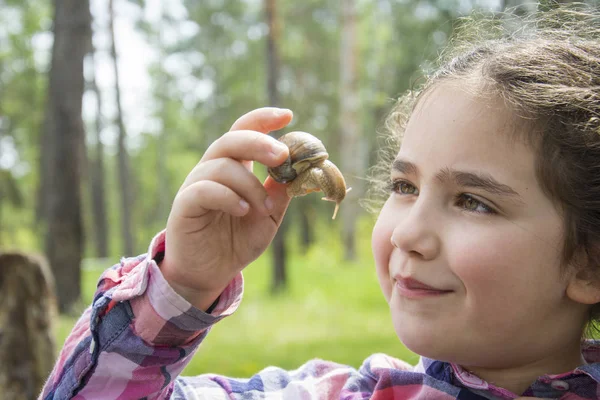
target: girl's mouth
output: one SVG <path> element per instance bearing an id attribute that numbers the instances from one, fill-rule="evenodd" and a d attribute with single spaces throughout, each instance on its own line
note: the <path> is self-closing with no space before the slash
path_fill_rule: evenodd
<path id="1" fill-rule="evenodd" d="M 444 295 L 452 292 L 452 290 L 439 289 L 428 285 L 412 278 L 404 278 L 400 276 L 394 277 L 395 286 L 401 296 L 414 299 L 433 297 Z"/>

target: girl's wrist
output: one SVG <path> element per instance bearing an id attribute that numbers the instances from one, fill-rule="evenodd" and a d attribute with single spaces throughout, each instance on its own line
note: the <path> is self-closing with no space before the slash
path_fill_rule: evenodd
<path id="1" fill-rule="evenodd" d="M 166 260 L 163 259 L 158 265 L 161 271 L 163 276 L 171 288 L 179 295 L 196 308 L 206 312 L 212 311 L 222 291 L 211 293 L 213 292 L 201 291 L 189 287 L 180 283 L 180 281 L 173 272 L 173 269 L 169 265 Z"/>
<path id="2" fill-rule="evenodd" d="M 205 293 L 199 293 L 196 291 L 180 285 L 172 281 L 169 281 L 165 276 L 165 278 L 174 291 L 182 297 L 193 306 L 198 309 L 209 313 L 213 310 L 220 295 L 220 292 L 213 295 L 208 295 Z"/>

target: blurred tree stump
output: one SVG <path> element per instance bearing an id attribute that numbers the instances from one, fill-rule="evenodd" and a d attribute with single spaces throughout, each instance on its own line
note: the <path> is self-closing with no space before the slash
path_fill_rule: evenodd
<path id="1" fill-rule="evenodd" d="M 0 399 L 5 400 L 15 400 L 36 399 L 55 362 L 55 343 L 52 331 L 52 321 L 57 315 L 54 282 L 49 266 L 43 257 L 19 253 L 0 253 Z"/>

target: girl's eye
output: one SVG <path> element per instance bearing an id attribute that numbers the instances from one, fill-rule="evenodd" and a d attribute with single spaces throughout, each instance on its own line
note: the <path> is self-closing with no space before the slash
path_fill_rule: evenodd
<path id="1" fill-rule="evenodd" d="M 476 199 L 472 196 L 467 194 L 459 194 L 457 197 L 456 202 L 458 206 L 463 208 L 467 211 L 479 213 L 490 214 L 494 214 L 497 212 L 482 202 Z"/>
<path id="2" fill-rule="evenodd" d="M 496 214 L 497 212 L 492 208 L 483 202 L 468 194 L 460 193 L 455 196 L 455 202 L 456 206 L 460 207 L 469 212 L 485 214 Z M 389 191 L 402 195 L 418 195 L 419 191 L 415 186 L 408 182 L 403 180 L 393 180 L 388 186 Z"/>
<path id="3" fill-rule="evenodd" d="M 405 181 L 399 180 L 395 180 L 390 183 L 389 187 L 390 191 L 392 191 L 401 194 L 413 195 L 418 194 L 418 189 L 413 185 Z"/>

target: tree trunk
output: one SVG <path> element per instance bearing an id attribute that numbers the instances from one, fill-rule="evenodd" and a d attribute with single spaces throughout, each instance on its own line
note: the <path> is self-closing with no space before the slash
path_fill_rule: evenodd
<path id="1" fill-rule="evenodd" d="M 280 32 L 277 16 L 276 7 L 276 0 L 265 0 L 266 17 L 269 30 L 267 38 L 267 67 L 268 74 L 267 85 L 269 102 L 271 106 L 278 106 L 279 102 L 279 97 L 277 85 L 279 77 L 279 59 L 277 46 Z M 273 253 L 273 275 L 271 287 L 272 292 L 278 292 L 284 290 L 287 284 L 286 267 L 287 256 L 286 243 L 286 236 L 288 225 L 287 219 L 284 217 L 272 243 Z"/>
<path id="2" fill-rule="evenodd" d="M 300 228 L 301 232 L 300 234 L 301 240 L 302 249 L 305 253 L 314 241 L 314 236 L 312 220 L 313 222 L 315 219 L 315 214 L 314 210 L 312 206 L 312 202 L 308 198 L 304 197 L 299 199 L 298 203 L 299 207 Z"/>
<path id="3" fill-rule="evenodd" d="M 56 279 L 59 307 L 61 311 L 67 311 L 80 296 L 80 267 L 83 248 L 83 232 L 81 212 L 81 173 L 82 157 L 81 150 L 84 146 L 84 127 L 82 119 L 82 99 L 84 87 L 83 62 L 89 48 L 91 32 L 91 14 L 88 0 L 55 0 L 54 31 L 54 40 L 49 78 L 49 89 L 46 114 L 42 132 L 41 179 L 42 213 L 47 226 L 45 240 L 46 253 Z"/>
<path id="4" fill-rule="evenodd" d="M 55 360 L 55 342 L 52 332 L 52 321 L 57 317 L 54 284 L 51 272 L 45 260 L 24 254 L 16 253 L 0 254 L 0 361 L 0 392 L 3 400 L 33 400 L 37 398 L 47 377 L 51 371 Z"/>
<path id="5" fill-rule="evenodd" d="M 91 69 L 92 70 L 89 84 L 97 99 L 97 108 L 95 122 L 96 147 L 95 152 L 95 156 L 91 162 L 90 175 L 91 184 L 90 186 L 92 202 L 92 208 L 94 227 L 96 253 L 97 257 L 108 257 L 108 225 L 106 208 L 105 189 L 105 179 L 104 150 L 101 138 L 101 133 L 103 128 L 102 97 L 101 93 L 97 85 L 96 79 L 95 48 L 90 51 Z"/>
<path id="6" fill-rule="evenodd" d="M 366 166 L 367 146 L 361 139 L 358 121 L 359 95 L 357 88 L 357 65 L 356 8 L 354 0 L 342 0 L 342 29 L 340 61 L 340 117 L 341 139 L 340 143 L 341 157 L 341 168 L 352 190 L 348 194 L 340 210 L 343 224 L 343 230 L 344 256 L 346 260 L 356 260 L 355 231 L 356 219 L 359 211 L 358 199 L 362 192 L 362 186 L 359 180 L 351 178 L 363 175 Z"/>
<path id="7" fill-rule="evenodd" d="M 300 230 L 301 247 L 303 252 L 306 252 L 315 240 L 313 221 L 315 221 L 315 211 L 313 198 L 306 196 L 302 196 L 297 199 L 295 203 L 298 212 L 297 214 L 300 220 L 298 226 Z M 301 88 L 308 87 L 309 85 L 306 71 L 302 69 L 297 69 L 295 79 L 298 83 L 298 87 Z M 295 90 L 294 93 L 295 101 L 299 104 L 303 104 L 306 100 L 305 90 Z"/>
<path id="8" fill-rule="evenodd" d="M 5 243 L 3 243 L 2 237 L 4 236 L 2 220 L 3 215 L 3 207 L 8 204 L 16 209 L 23 209 L 25 202 L 17 181 L 14 177 L 11 171 L 6 169 L 2 170 L 0 168 L 0 248 L 7 247 Z M 0 142 L 2 138 L 2 134 L 0 131 Z M 11 237 L 10 233 L 9 231 L 7 237 Z"/>
<path id="9" fill-rule="evenodd" d="M 118 56 L 116 46 L 114 23 L 115 18 L 113 0 L 109 0 L 109 20 L 111 43 L 111 54 L 113 61 L 113 68 L 115 79 L 115 97 L 117 112 L 116 120 L 119 132 L 118 139 L 118 172 L 119 186 L 121 198 L 121 213 L 122 235 L 124 246 L 123 252 L 127 255 L 133 255 L 134 251 L 134 240 L 132 230 L 132 215 L 133 197 L 132 182 L 129 162 L 129 158 L 126 147 L 126 132 L 124 124 L 122 110 L 118 68 Z"/>

